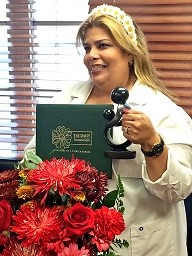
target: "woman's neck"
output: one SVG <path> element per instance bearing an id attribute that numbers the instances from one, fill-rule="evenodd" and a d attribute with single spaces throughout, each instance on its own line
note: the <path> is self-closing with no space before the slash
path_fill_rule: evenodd
<path id="1" fill-rule="evenodd" d="M 101 88 L 96 85 L 95 84 L 86 102 L 86 104 L 111 104 L 113 103 L 111 99 L 111 92 L 115 87 L 110 90 L 111 91 L 102 90 L 102 86 Z M 134 85 L 136 81 L 135 77 L 132 77 L 129 81 L 126 86 L 124 86 L 129 92 Z"/>

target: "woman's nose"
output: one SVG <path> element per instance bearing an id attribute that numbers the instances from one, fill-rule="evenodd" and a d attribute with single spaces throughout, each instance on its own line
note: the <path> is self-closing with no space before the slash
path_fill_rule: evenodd
<path id="1" fill-rule="evenodd" d="M 89 54 L 89 58 L 92 59 L 97 59 L 99 57 L 98 50 L 94 48 L 91 48 Z"/>

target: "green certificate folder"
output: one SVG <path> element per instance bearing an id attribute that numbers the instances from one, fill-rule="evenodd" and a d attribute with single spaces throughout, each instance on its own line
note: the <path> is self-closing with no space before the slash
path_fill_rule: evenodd
<path id="1" fill-rule="evenodd" d="M 68 104 L 38 104 L 36 108 L 36 154 L 43 159 L 50 159 L 53 157 L 59 158 L 63 157 L 69 159 L 73 156 L 90 162 L 91 166 L 97 167 L 98 171 L 106 172 L 109 179 L 112 176 L 111 159 L 105 158 L 102 152 L 111 149 L 104 139 L 104 129 L 107 121 L 103 118 L 103 113 L 105 109 L 112 109 L 113 105 L 108 104 L 98 105 Z"/>

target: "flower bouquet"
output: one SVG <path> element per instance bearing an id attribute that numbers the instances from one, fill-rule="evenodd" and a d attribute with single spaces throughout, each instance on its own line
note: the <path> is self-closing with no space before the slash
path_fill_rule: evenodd
<path id="1" fill-rule="evenodd" d="M 0 173 L 0 255 L 9 256 L 75 256 L 116 255 L 116 247 L 128 247 L 128 241 L 116 238 L 125 230 L 125 225 L 123 217 L 124 208 L 122 198 L 124 195 L 124 189 L 120 177 L 118 177 L 116 190 L 108 192 L 107 185 L 107 175 L 99 171 L 84 160 L 77 159 L 73 157 L 69 160 L 64 158 L 58 159 L 54 158 L 42 161 L 38 156 L 31 152 L 28 152 L 24 160 L 18 164 L 15 170 L 8 170 Z"/>

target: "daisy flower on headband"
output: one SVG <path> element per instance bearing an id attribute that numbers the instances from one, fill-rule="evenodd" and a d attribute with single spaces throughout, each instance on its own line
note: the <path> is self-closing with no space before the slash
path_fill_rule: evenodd
<path id="1" fill-rule="evenodd" d="M 130 38 L 133 43 L 137 45 L 137 38 L 135 30 L 135 25 L 134 27 L 133 21 L 131 17 L 132 16 L 127 15 L 124 11 L 117 7 L 110 5 L 105 4 L 98 6 L 91 11 L 90 16 L 96 14 L 96 13 L 100 13 L 106 15 L 112 16 L 113 17 L 119 21 L 123 26 Z"/>

